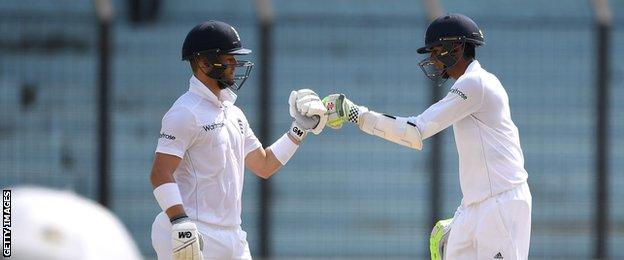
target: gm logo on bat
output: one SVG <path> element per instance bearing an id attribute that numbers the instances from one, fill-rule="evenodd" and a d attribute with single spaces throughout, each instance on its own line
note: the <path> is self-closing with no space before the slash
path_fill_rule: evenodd
<path id="1" fill-rule="evenodd" d="M 190 238 L 192 237 L 192 233 L 189 231 L 185 231 L 181 232 L 178 232 L 179 239 L 180 238 Z"/>

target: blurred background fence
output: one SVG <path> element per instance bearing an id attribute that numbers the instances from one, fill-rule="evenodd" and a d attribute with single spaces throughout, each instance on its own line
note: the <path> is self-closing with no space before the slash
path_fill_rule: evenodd
<path id="1" fill-rule="evenodd" d="M 500 78 L 510 97 L 513 118 L 519 128 L 533 197 L 533 222 L 530 258 L 589 259 L 596 255 L 596 203 L 608 206 L 605 258 L 624 259 L 624 202 L 624 175 L 624 86 L 624 2 L 610 1 L 614 17 L 610 41 L 609 101 L 608 200 L 596 201 L 596 123 L 597 31 L 589 1 L 488 1 L 441 1 L 446 11 L 466 13 L 483 28 L 487 44 L 476 52 L 481 64 Z M 393 258 L 428 259 L 428 236 L 431 226 L 429 146 L 419 153 L 363 134 L 351 125 L 337 131 L 328 128 L 319 136 L 309 136 L 292 160 L 268 182 L 273 194 L 268 202 L 270 228 L 263 238 L 260 233 L 260 180 L 248 173 L 245 180 L 243 222 L 254 255 L 265 253 L 276 259 L 303 257 L 322 260 L 331 257 L 385 259 Z M 97 201 L 100 184 L 98 180 L 98 25 L 92 1 L 4 1 L 0 5 L 0 186 L 31 184 L 70 189 Z M 268 146 L 287 129 L 290 121 L 287 110 L 287 98 L 291 89 L 312 88 L 322 95 L 343 91 L 354 101 L 378 111 L 405 116 L 418 114 L 430 104 L 432 89 L 416 64 L 422 58 L 414 52 L 422 43 L 428 17 L 420 1 L 370 1 L 354 0 L 324 1 L 273 1 L 276 15 L 271 36 L 270 100 L 260 100 L 259 72 L 262 68 L 257 65 L 237 100 L 257 134 L 259 125 L 267 122 L 270 133 L 263 145 Z M 189 67 L 179 59 L 182 40 L 193 25 L 208 19 L 223 20 L 235 26 L 247 47 L 255 51 L 251 59 L 257 62 L 261 36 L 252 1 L 125 1 L 112 1 L 115 13 L 111 29 L 110 114 L 110 209 L 122 219 L 147 259 L 154 257 L 149 234 L 152 221 L 159 209 L 152 195 L 149 174 L 160 126 L 160 120 L 173 101 L 188 88 Z M 440 217 L 451 217 L 461 198 L 457 174 L 457 155 L 451 130 L 442 131 L 440 187 Z M 273 120 L 262 123 L 260 107 L 268 108 Z M 264 238 L 269 251 L 258 248 Z"/>

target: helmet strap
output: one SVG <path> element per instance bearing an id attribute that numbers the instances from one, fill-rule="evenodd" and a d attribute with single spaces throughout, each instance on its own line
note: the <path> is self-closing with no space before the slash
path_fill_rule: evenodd
<path id="1" fill-rule="evenodd" d="M 206 76 L 207 76 L 217 81 L 217 83 L 220 89 L 224 89 L 230 86 L 223 80 L 223 76 L 224 72 L 227 67 L 227 66 L 220 64 L 214 63 L 213 62 L 212 67 L 211 71 L 205 72 Z"/>
<path id="2" fill-rule="evenodd" d="M 443 42 L 442 44 L 443 52 L 439 55 L 435 57 L 444 64 L 444 68 L 442 70 L 440 77 L 445 81 L 449 78 L 448 71 L 455 66 L 458 62 L 460 58 L 456 57 L 459 49 L 463 49 L 465 45 L 465 41 L 459 41 L 461 42 L 453 41 Z M 459 45 L 455 45 L 455 43 L 460 43 Z"/>
<path id="3" fill-rule="evenodd" d="M 223 79 L 223 75 L 225 71 L 227 68 L 227 66 L 219 63 L 215 63 L 213 58 L 205 57 L 207 58 L 211 68 L 206 70 L 204 69 L 200 66 L 199 68 L 202 72 L 202 73 L 208 77 L 217 81 L 217 86 L 218 84 L 219 89 L 224 89 L 231 86 L 224 80 Z M 195 62 L 199 63 L 199 61 L 196 56 L 195 61 Z"/>
<path id="4" fill-rule="evenodd" d="M 455 57 L 458 52 L 458 50 L 463 49 L 465 44 L 465 41 L 458 42 L 456 41 L 447 41 L 449 42 L 444 42 L 442 43 L 442 47 L 443 51 L 438 55 L 437 54 L 436 59 L 440 61 L 445 65 L 445 69 L 449 69 L 456 65 L 459 60 L 459 58 Z M 455 43 L 460 43 L 460 45 L 455 45 Z"/>
<path id="5" fill-rule="evenodd" d="M 450 78 L 448 71 L 455 66 L 458 62 L 460 58 L 456 57 L 459 50 L 465 47 L 465 41 L 446 41 L 442 43 L 442 50 L 439 54 L 435 55 L 435 59 L 442 63 L 444 68 L 440 69 L 433 69 L 437 71 L 435 73 L 431 73 L 432 70 L 427 68 L 431 68 L 434 66 L 430 59 L 425 59 L 419 64 L 427 77 L 434 81 L 436 85 L 441 86 Z M 456 43 L 461 43 L 458 45 L 454 44 Z"/>
<path id="6" fill-rule="evenodd" d="M 239 90 L 243 85 L 249 76 L 252 68 L 254 64 L 248 61 L 244 61 L 234 64 L 228 65 L 216 62 L 216 58 L 212 58 L 206 57 L 210 65 L 208 69 L 199 68 L 203 74 L 212 79 L 216 81 L 219 88 L 222 89 L 230 88 L 234 90 Z M 240 67 L 246 70 L 243 75 L 234 75 L 234 79 L 228 81 L 224 76 L 225 71 L 230 65 L 236 68 Z M 199 62 L 197 58 L 195 58 L 195 62 Z"/>

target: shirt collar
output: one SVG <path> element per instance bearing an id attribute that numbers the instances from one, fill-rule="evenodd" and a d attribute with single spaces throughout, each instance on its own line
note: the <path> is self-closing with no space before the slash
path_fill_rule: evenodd
<path id="1" fill-rule="evenodd" d="M 228 88 L 220 90 L 220 99 L 206 86 L 198 79 L 193 75 L 189 80 L 189 91 L 198 95 L 214 104 L 219 106 L 223 103 L 224 104 L 233 104 L 238 96 L 230 89 Z"/>
<path id="2" fill-rule="evenodd" d="M 474 71 L 482 69 L 481 68 L 481 66 L 479 62 L 475 59 L 470 63 L 465 72 L 465 73 Z"/>

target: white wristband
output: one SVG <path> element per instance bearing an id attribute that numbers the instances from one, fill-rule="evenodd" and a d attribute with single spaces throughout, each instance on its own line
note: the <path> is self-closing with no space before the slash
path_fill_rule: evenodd
<path id="1" fill-rule="evenodd" d="M 285 134 L 281 137 L 270 146 L 271 150 L 275 156 L 280 162 L 284 166 L 294 154 L 299 146 L 292 141 L 288 136 L 288 134 Z"/>
<path id="2" fill-rule="evenodd" d="M 153 193 L 158 203 L 164 212 L 171 207 L 175 205 L 182 205 L 182 201 L 178 185 L 175 183 L 165 183 L 154 189 Z"/>

